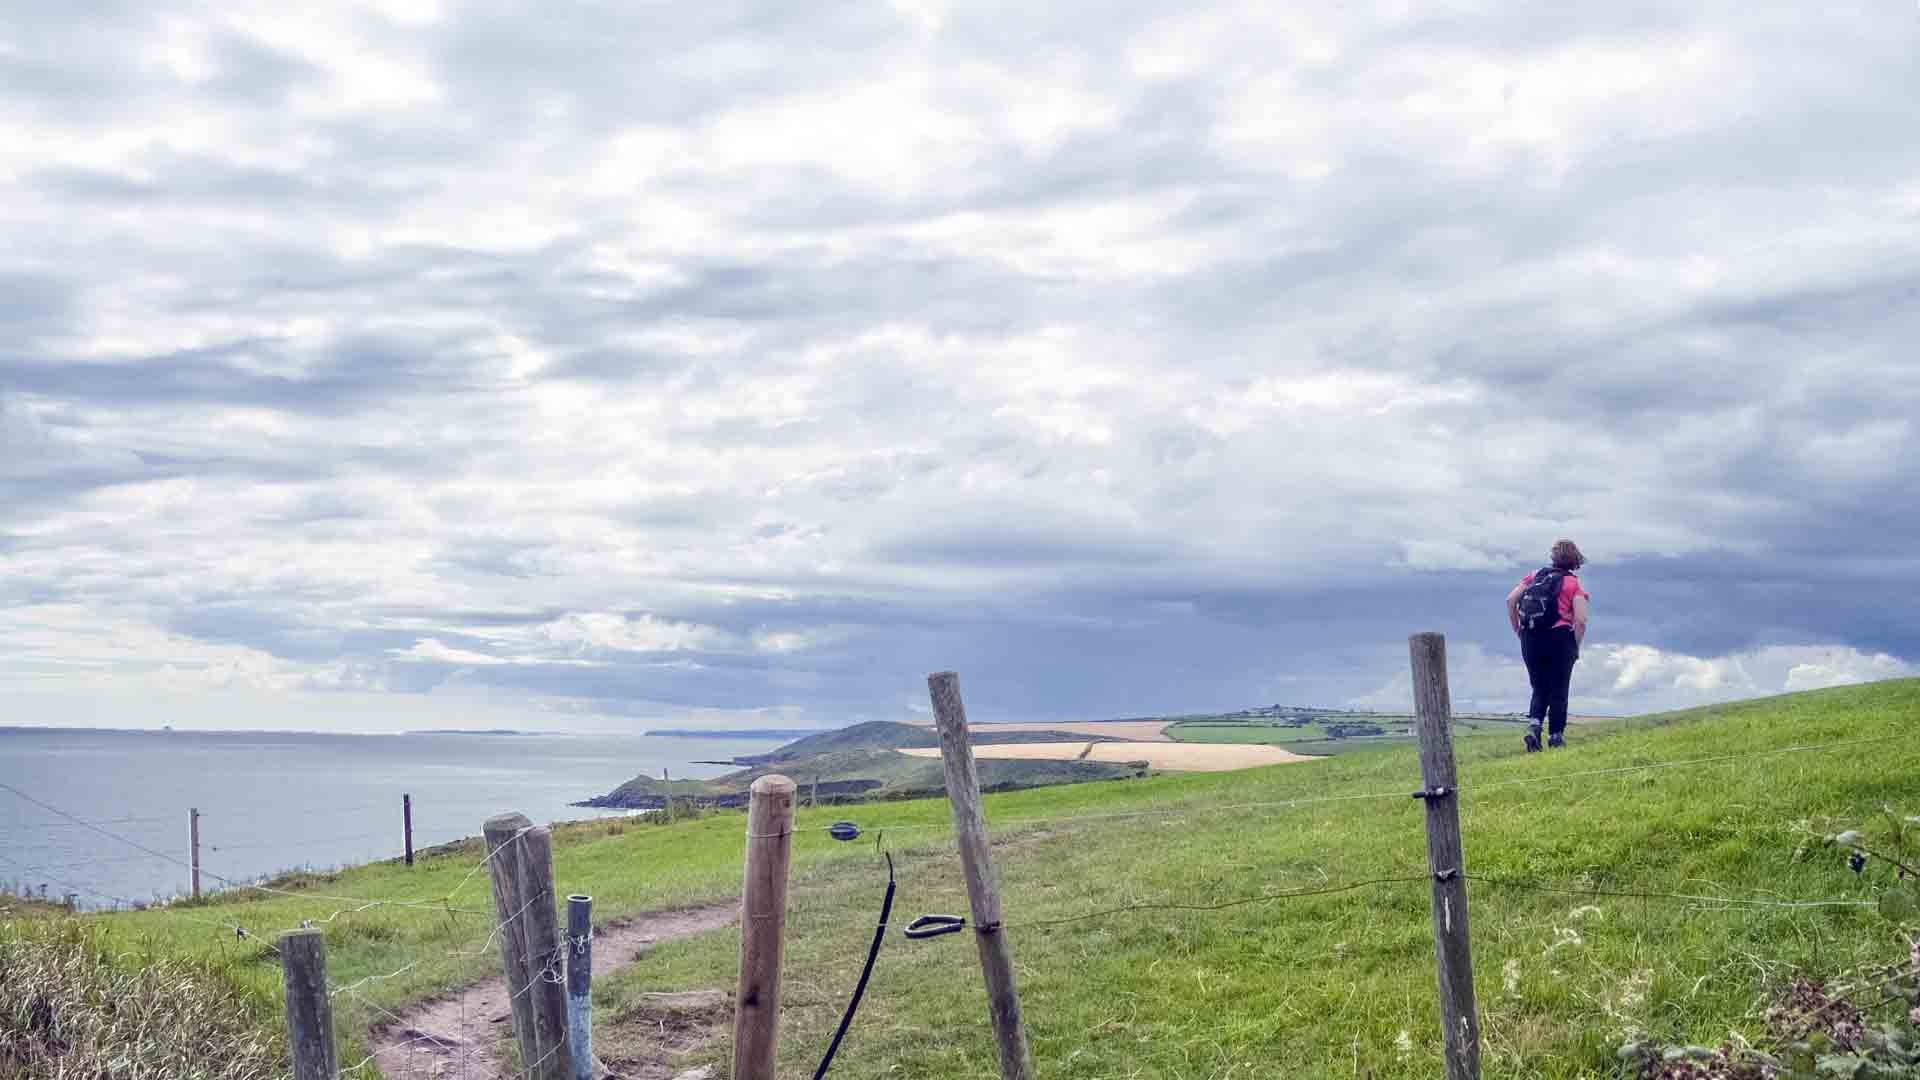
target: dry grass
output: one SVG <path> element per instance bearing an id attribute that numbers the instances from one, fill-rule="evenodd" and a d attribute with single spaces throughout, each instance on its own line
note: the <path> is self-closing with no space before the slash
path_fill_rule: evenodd
<path id="1" fill-rule="evenodd" d="M 164 957 L 115 957 L 104 948 L 100 934 L 71 919 L 10 923 L 0 935 L 0 1075 L 12 1080 L 49 1080 L 82 1077 L 248 1080 L 275 1076 L 285 1072 L 283 1038 L 260 1002 L 243 998 L 216 972 L 202 964 Z"/>
<path id="2" fill-rule="evenodd" d="M 1059 732 L 1142 741 L 1170 741 L 1163 731 L 1167 724 L 1164 720 L 1146 721 L 1103 721 L 1048 723 L 1003 723 L 989 722 L 973 724 L 971 730 L 976 736 L 1007 732 L 1040 731 Z M 934 725 L 927 722 L 914 725 L 930 729 Z"/>
<path id="3" fill-rule="evenodd" d="M 1173 771 L 1216 772 L 1314 760 L 1270 745 L 1154 742 L 1053 743 L 993 744 L 974 747 L 975 757 L 1026 760 L 1086 760 L 1110 763 L 1146 761 L 1152 768 Z M 917 757 L 938 757 L 942 751 L 936 748 L 908 748 L 898 752 Z"/>

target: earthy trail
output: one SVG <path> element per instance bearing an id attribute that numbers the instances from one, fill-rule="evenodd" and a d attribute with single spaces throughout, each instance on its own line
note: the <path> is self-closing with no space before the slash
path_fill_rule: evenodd
<path id="1" fill-rule="evenodd" d="M 394 1014 L 398 1019 L 372 1032 L 369 1050 L 387 1080 L 496 1080 L 508 1076 L 506 1041 L 511 1038 L 510 1012 L 503 977 L 495 976 L 443 997 L 431 999 Z M 596 977 L 624 969 L 660 942 L 690 937 L 727 926 L 737 919 L 738 903 L 646 914 L 596 928 L 593 941 L 593 966 Z"/>

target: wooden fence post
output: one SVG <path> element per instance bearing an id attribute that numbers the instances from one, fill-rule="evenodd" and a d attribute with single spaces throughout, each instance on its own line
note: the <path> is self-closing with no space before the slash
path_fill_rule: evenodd
<path id="1" fill-rule="evenodd" d="M 293 1080 L 335 1080 L 338 1068 L 327 979 L 323 931 L 317 929 L 289 931 L 279 939 L 278 948 L 282 961 L 289 1040 L 293 1065 Z"/>
<path id="2" fill-rule="evenodd" d="M 782 775 L 766 775 L 751 786 L 742 905 L 741 953 L 734 1034 L 733 1080 L 773 1080 L 778 1030 L 778 1015 L 796 783 Z"/>
<path id="3" fill-rule="evenodd" d="M 1003 1080 L 1024 1080 L 1032 1074 L 1031 1054 L 1020 1009 L 1009 941 L 1004 929 L 997 880 L 990 855 L 978 779 L 956 673 L 942 672 L 928 676 L 929 690 L 939 732 L 947 790 L 954 819 L 958 849 L 963 866 L 978 951 L 987 990 Z"/>
<path id="4" fill-rule="evenodd" d="M 405 865 L 410 867 L 414 865 L 413 835 L 410 794 L 403 794 L 403 822 L 404 844 L 404 859 Z"/>
<path id="5" fill-rule="evenodd" d="M 573 1068 L 568 1044 L 567 1001 L 564 946 L 559 928 L 553 875 L 551 833 L 547 826 L 534 826 L 522 836 L 520 846 L 522 900 L 526 907 L 522 920 L 526 931 L 528 972 L 536 1042 L 535 1056 L 522 1061 L 522 1069 L 534 1080 L 572 1080 Z"/>
<path id="6" fill-rule="evenodd" d="M 666 789 L 664 809 L 667 823 L 673 825 L 675 818 L 673 796 L 671 785 L 670 772 L 667 768 L 663 767 L 663 783 Z"/>
<path id="7" fill-rule="evenodd" d="M 1451 711 L 1444 635 L 1423 632 L 1409 638 L 1413 693 L 1418 728 L 1430 871 L 1432 875 L 1432 907 L 1447 1080 L 1480 1080 L 1480 1041 L 1469 940 L 1466 874 L 1459 821 L 1456 770 L 1450 733 Z"/>
<path id="8" fill-rule="evenodd" d="M 189 821 L 191 895 L 195 898 L 201 897 L 200 844 L 199 825 L 200 813 L 197 808 L 190 808 Z"/>
<path id="9" fill-rule="evenodd" d="M 593 1080 L 594 1074 L 591 1046 L 592 974 L 592 896 L 568 895 L 566 940 L 567 948 L 566 974 L 569 1024 L 568 1030 L 569 1048 L 573 1063 L 573 1080 Z"/>
<path id="10" fill-rule="evenodd" d="M 527 903 L 523 893 L 521 861 L 517 854 L 525 831 L 531 828 L 531 821 L 520 813 L 507 813 L 487 819 L 483 827 L 484 842 L 489 853 L 488 868 L 496 912 L 496 927 L 505 987 L 509 1000 L 513 1031 L 520 1049 L 523 1065 L 535 1061 L 533 1010 L 529 986 L 527 937 L 522 915 Z"/>

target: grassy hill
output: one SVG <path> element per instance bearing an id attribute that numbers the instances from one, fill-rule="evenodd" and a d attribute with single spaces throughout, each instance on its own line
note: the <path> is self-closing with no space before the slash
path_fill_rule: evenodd
<path id="1" fill-rule="evenodd" d="M 1732 1032 L 1759 1039 L 1767 989 L 1793 972 L 1831 973 L 1905 958 L 1905 934 L 1870 907 L 1739 906 L 1651 895 L 1871 901 L 1891 878 L 1876 865 L 1859 875 L 1804 842 L 1812 834 L 1920 812 L 1920 681 L 1903 680 L 1625 721 L 1552 754 L 1522 755 L 1510 731 L 1457 738 L 1473 944 L 1488 1076 L 1564 1078 L 1618 1076 L 1615 1048 L 1629 1036 L 1715 1044 Z M 1305 765 L 1025 790 L 987 798 L 1008 924 L 1040 1074 L 1052 1077 L 1434 1077 L 1440 1061 L 1427 885 L 1420 880 L 1201 911 L 1159 908 L 1079 918 L 1135 904 L 1218 905 L 1280 892 L 1421 875 L 1426 871 L 1416 754 L 1393 746 Z M 83 917 L 120 965 L 185 964 L 273 1016 L 280 973 L 260 938 L 305 919 L 324 922 L 335 984 L 401 971 L 335 998 L 345 1061 L 359 1060 L 357 1037 L 389 1010 L 492 971 L 487 915 L 487 884 L 475 845 L 408 869 L 388 862 L 309 883 L 300 897 L 226 898 L 155 911 Z M 802 811 L 795 841 L 780 1074 L 809 1074 L 830 1035 L 863 959 L 886 876 L 870 841 L 880 827 L 900 869 L 895 921 L 967 909 L 943 802 L 919 801 Z M 994 1050 L 973 947 L 966 934 L 916 943 L 890 936 L 834 1072 L 837 1078 L 991 1076 Z M 592 892 L 601 918 L 738 895 L 741 820 L 726 813 L 665 828 L 599 822 L 558 831 L 558 890 Z M 596 988 L 596 1024 L 609 1043 L 644 1036 L 636 1010 L 640 992 L 732 986 L 738 934 L 726 931 L 662 946 Z M 848 816 L 869 830 L 860 844 L 836 844 L 820 828 Z M 449 903 L 352 911 L 364 899 L 446 898 Z M 725 1060 L 725 1030 L 688 1060 Z"/>
<path id="2" fill-rule="evenodd" d="M 899 797 L 910 794 L 928 795 L 944 791 L 944 774 L 940 760 L 901 755 L 897 749 L 938 747 L 938 735 L 931 729 L 893 722 L 871 721 L 805 737 L 766 753 L 734 759 L 747 767 L 706 781 L 674 781 L 672 798 L 740 806 L 752 781 L 771 773 L 784 772 L 807 784 L 818 780 L 823 797 Z M 981 760 L 978 768 L 983 789 L 996 790 L 1136 777 L 1144 770 L 1132 764 L 1073 761 Z M 668 793 L 666 782 L 641 775 L 582 805 L 645 808 L 657 807 Z M 1050 731 L 996 731 L 988 728 L 975 733 L 975 745 L 1004 743 L 1120 741 L 1111 738 Z"/>

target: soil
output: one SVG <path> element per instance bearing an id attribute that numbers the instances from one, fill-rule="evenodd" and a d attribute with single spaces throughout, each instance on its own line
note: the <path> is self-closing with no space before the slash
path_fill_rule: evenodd
<path id="1" fill-rule="evenodd" d="M 387 1080 L 494 1080 L 511 1075 L 506 1066 L 511 1029 L 510 1011 L 503 978 L 495 977 L 396 1013 L 394 1022 L 372 1031 L 369 1049 Z M 659 1033 L 657 1039 L 648 1037 L 648 1024 L 630 1024 L 624 1012 L 615 1028 L 618 1039 L 603 1047 L 596 1039 L 596 1057 L 612 1068 L 596 1068 L 595 1076 L 652 1080 L 674 1075 L 654 1068 L 700 1043 L 716 1017 L 731 1016 L 730 1000 L 724 991 L 700 991 L 689 994 L 643 994 L 638 1012 L 653 1007 L 676 1022 L 652 1025 Z M 596 928 L 593 941 L 594 975 L 609 975 L 628 966 L 659 943 L 693 936 L 727 926 L 738 918 L 737 903 L 645 914 Z"/>
<path id="2" fill-rule="evenodd" d="M 1226 771 L 1276 764 L 1316 760 L 1269 745 L 1153 742 L 1100 742 L 1096 743 L 1061 742 L 1057 743 L 995 744 L 973 747 L 975 758 L 1037 759 L 1042 760 L 1088 760 L 1108 763 L 1146 761 L 1154 768 L 1173 771 Z M 940 750 L 909 748 L 898 752 L 914 756 L 939 757 Z"/>

